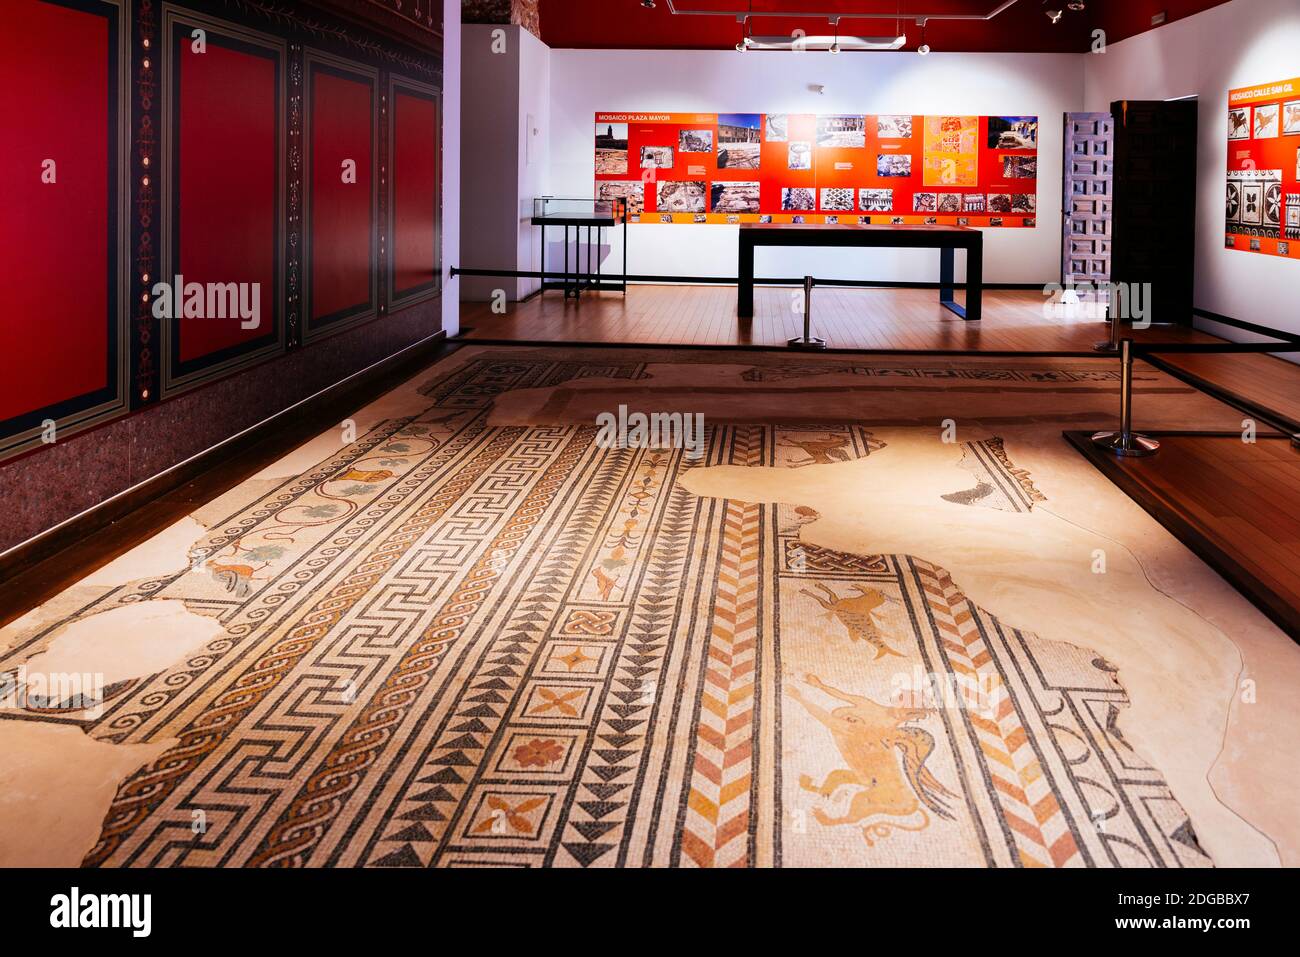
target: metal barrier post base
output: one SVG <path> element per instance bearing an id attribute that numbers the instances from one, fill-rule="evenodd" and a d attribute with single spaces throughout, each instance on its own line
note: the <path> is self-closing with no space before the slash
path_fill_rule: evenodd
<path id="1" fill-rule="evenodd" d="M 1110 338 L 1094 343 L 1093 349 L 1097 352 L 1114 354 L 1118 352 L 1120 348 L 1118 337 L 1118 320 L 1112 319 L 1109 322 L 1111 333 Z"/>
<path id="2" fill-rule="evenodd" d="M 827 341 L 811 335 L 811 319 L 812 293 L 815 283 L 815 278 L 807 275 L 804 279 L 804 307 L 803 314 L 804 320 L 802 337 L 791 338 L 787 342 L 788 348 L 807 351 L 818 351 L 827 349 Z"/>
<path id="3" fill-rule="evenodd" d="M 1144 457 L 1153 455 L 1160 449 L 1160 441 L 1141 434 L 1132 432 L 1126 434 L 1122 432 L 1111 431 L 1095 433 L 1092 437 L 1092 442 L 1099 447 L 1108 450 L 1121 457 Z"/>
<path id="4" fill-rule="evenodd" d="M 826 340 L 815 337 L 808 338 L 796 337 L 788 340 L 788 347 L 795 350 L 816 351 L 824 350 L 828 347 Z"/>

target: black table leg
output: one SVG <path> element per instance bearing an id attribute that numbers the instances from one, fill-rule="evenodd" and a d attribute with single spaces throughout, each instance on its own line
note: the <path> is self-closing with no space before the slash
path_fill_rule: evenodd
<path id="1" fill-rule="evenodd" d="M 941 305 L 960 317 L 964 319 L 968 318 L 966 310 L 955 301 L 955 247 L 945 246 L 940 249 L 941 256 L 940 267 L 940 284 L 939 297 Z"/>
<path id="2" fill-rule="evenodd" d="M 746 241 L 743 231 L 739 243 L 738 291 L 737 315 L 741 318 L 751 318 L 754 313 L 754 246 Z"/>
<path id="3" fill-rule="evenodd" d="M 564 237 L 564 292 L 566 301 L 570 295 L 570 277 L 569 261 L 570 257 L 569 250 L 569 227 L 566 223 Z"/>
<path id="4" fill-rule="evenodd" d="M 982 319 L 983 263 L 981 241 L 967 250 L 967 262 L 966 301 L 965 318 L 969 321 L 978 321 Z"/>

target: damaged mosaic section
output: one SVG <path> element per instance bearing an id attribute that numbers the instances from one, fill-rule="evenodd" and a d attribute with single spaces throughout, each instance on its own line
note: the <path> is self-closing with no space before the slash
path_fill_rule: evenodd
<path id="1" fill-rule="evenodd" d="M 960 467 L 975 475 L 977 483 L 973 488 L 959 492 L 943 495 L 944 500 L 958 504 L 1016 512 L 1029 512 L 1036 503 L 1046 501 L 1046 497 L 1036 488 L 1028 471 L 1015 467 L 1007 456 L 1003 439 L 995 437 L 990 439 L 963 443 L 963 452 Z"/>

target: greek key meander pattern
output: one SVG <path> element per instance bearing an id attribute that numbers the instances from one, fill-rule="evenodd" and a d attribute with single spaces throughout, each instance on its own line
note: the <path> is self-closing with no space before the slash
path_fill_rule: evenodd
<path id="1" fill-rule="evenodd" d="M 918 557 L 830 552 L 799 539 L 813 508 L 697 498 L 679 482 L 688 470 L 720 465 L 793 469 L 878 455 L 885 445 L 863 426 L 710 425 L 705 458 L 693 463 L 679 451 L 599 448 L 594 426 L 489 427 L 486 419 L 495 395 L 592 376 L 642 379 L 644 367 L 496 358 L 489 352 L 425 386 L 426 412 L 384 422 L 312 470 L 237 508 L 196 544 L 191 570 L 121 588 L 81 609 L 76 618 L 134 602 L 174 599 L 220 623 L 226 634 L 169 671 L 108 689 L 103 713 L 84 730 L 114 744 L 165 739 L 174 743 L 119 787 L 87 866 L 767 866 L 831 862 L 1045 866 L 1206 866 L 1210 863 L 1162 777 L 1126 744 L 1115 722 L 1129 703 L 1109 664 L 1085 651 L 1014 630 L 971 604 L 948 573 Z M 915 669 L 985 690 L 978 707 L 937 707 L 891 699 L 890 676 Z M 979 457 L 981 471 L 1030 505 L 1042 497 L 995 439 Z M 44 640 L 39 634 L 0 661 L 2 673 Z"/>

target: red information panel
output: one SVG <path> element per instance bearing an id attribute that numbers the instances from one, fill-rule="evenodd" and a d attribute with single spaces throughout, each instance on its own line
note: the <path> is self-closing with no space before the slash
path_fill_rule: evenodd
<path id="1" fill-rule="evenodd" d="M 938 224 L 995 227 L 1035 227 L 1039 118 L 1031 116 L 979 116 L 615 113 L 596 113 L 595 134 L 596 198 L 627 198 L 634 222 L 695 223 Z"/>
<path id="2" fill-rule="evenodd" d="M 8 27 L 0 33 L 0 80 L 7 94 L 0 98 L 0 122 L 7 133 L 0 154 L 0 179 L 4 184 L 0 239 L 0 367 L 0 422 L 7 437 L 47 417 L 60 418 L 79 406 L 103 400 L 114 385 L 117 332 L 115 233 L 116 184 L 113 152 L 115 140 L 115 18 L 59 5 L 22 0 L 7 12 Z"/>
<path id="3" fill-rule="evenodd" d="M 1229 91 L 1227 184 L 1226 189 L 1226 248 L 1300 259 L 1300 78 Z"/>
<path id="4" fill-rule="evenodd" d="M 375 126 L 377 92 L 375 78 L 312 60 L 309 71 L 309 222 L 307 263 L 309 296 L 308 333 L 343 320 L 373 314 L 375 306 L 376 221 Z"/>

